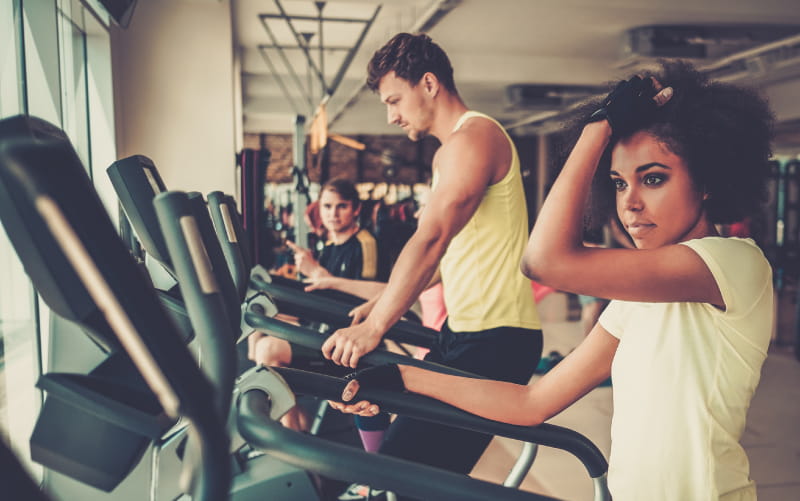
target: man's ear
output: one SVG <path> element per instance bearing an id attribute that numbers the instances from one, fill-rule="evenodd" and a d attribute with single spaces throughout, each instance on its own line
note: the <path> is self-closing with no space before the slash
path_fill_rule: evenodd
<path id="1" fill-rule="evenodd" d="M 425 91 L 434 98 L 438 93 L 440 84 L 436 75 L 430 72 L 427 72 L 423 75 L 421 80 Z"/>

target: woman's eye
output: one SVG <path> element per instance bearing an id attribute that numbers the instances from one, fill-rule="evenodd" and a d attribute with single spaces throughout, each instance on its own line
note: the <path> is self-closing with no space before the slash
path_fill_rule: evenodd
<path id="1" fill-rule="evenodd" d="M 647 175 L 644 179 L 643 183 L 646 185 L 651 185 L 651 186 L 660 184 L 664 181 L 664 177 L 660 175 Z"/>
<path id="2" fill-rule="evenodd" d="M 621 191 L 625 189 L 626 185 L 626 184 L 623 180 L 619 179 L 611 179 L 612 183 L 614 187 L 617 191 Z"/>

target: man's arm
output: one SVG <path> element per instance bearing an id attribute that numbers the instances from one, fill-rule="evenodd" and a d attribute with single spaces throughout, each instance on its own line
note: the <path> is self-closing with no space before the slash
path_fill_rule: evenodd
<path id="1" fill-rule="evenodd" d="M 486 131 L 473 129 L 468 133 L 454 133 L 436 155 L 434 164 L 438 170 L 439 180 L 428 205 L 421 217 L 416 231 L 401 252 L 391 274 L 388 284 L 364 322 L 335 332 L 322 347 L 323 355 L 338 364 L 355 367 L 359 358 L 376 347 L 385 333 L 408 309 L 433 278 L 439 263 L 453 237 L 461 230 L 477 209 L 488 187 L 495 177 L 496 150 L 503 142 L 508 149 L 508 142 L 496 126 L 489 124 L 498 134 L 477 133 Z"/>
<path id="2" fill-rule="evenodd" d="M 434 273 L 426 285 L 423 290 L 424 291 L 440 283 L 441 281 L 441 276 L 440 269 L 437 265 L 436 271 L 435 269 Z"/>

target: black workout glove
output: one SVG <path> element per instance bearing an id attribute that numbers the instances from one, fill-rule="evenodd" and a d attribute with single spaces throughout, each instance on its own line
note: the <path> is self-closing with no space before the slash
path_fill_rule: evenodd
<path id="1" fill-rule="evenodd" d="M 398 392 L 402 392 L 406 390 L 404 383 L 397 364 L 383 364 L 354 372 L 346 376 L 345 379 L 358 381 L 360 389 L 378 389 Z"/>
<path id="2" fill-rule="evenodd" d="M 616 87 L 612 90 L 603 102 L 601 107 L 590 116 L 588 122 L 593 122 L 605 119 L 609 122 L 612 130 L 612 136 L 616 138 L 626 136 L 642 127 L 653 115 L 658 106 L 653 98 L 657 93 L 651 78 L 642 78 L 635 76 L 629 80 L 619 82 Z"/>

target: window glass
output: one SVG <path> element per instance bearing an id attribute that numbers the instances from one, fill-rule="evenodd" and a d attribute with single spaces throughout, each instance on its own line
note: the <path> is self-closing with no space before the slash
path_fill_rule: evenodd
<path id="1" fill-rule="evenodd" d="M 105 171 L 107 167 L 117 159 L 115 137 L 112 75 L 110 41 L 109 34 L 105 26 L 93 16 L 85 14 L 85 27 L 87 96 L 89 117 L 88 123 L 89 143 L 90 152 L 88 164 L 91 168 L 93 182 L 109 213 L 116 215 L 119 209 L 116 194 Z M 116 222 L 118 217 L 112 215 L 112 220 Z"/>
<path id="2" fill-rule="evenodd" d="M 90 169 L 88 117 L 88 106 L 86 70 L 86 36 L 79 26 L 67 16 L 71 13 L 60 10 L 58 15 L 60 46 L 60 76 L 62 129 L 66 132 L 85 167 Z"/>
<path id="3" fill-rule="evenodd" d="M 2 282 L 0 289 L 0 434 L 24 462 L 29 457 L 27 440 L 31 433 L 34 417 L 38 414 L 41 398 L 34 385 L 40 371 L 37 343 L 38 335 L 35 296 L 29 281 L 15 252 L 3 229 L 0 233 L 0 275 Z M 19 0 L 0 2 L 0 119 L 25 112 L 24 91 L 19 75 L 23 62 L 21 56 L 21 14 Z M 28 469 L 37 479 L 41 479 L 41 467 L 29 462 Z"/>
<path id="4" fill-rule="evenodd" d="M 110 18 L 105 8 L 98 0 L 84 0 L 84 3 L 88 5 L 92 10 L 94 15 L 102 25 L 105 29 L 109 26 L 110 22 Z"/>
<path id="5" fill-rule="evenodd" d="M 18 27 L 19 21 L 17 0 L 9 2 L 3 2 L 0 6 L 0 118 L 16 115 L 22 112 L 21 87 L 19 83 L 19 72 L 18 65 L 20 61 L 17 55 L 19 47 L 18 41 L 19 33 Z"/>
<path id="6" fill-rule="evenodd" d="M 111 189 L 103 170 L 115 157 L 110 45 L 106 23 L 88 10 L 80 0 L 40 0 L 34 1 L 0 0 L 0 118 L 21 114 L 39 117 L 64 129 L 90 173 L 92 165 L 96 165 L 98 188 L 109 200 Z M 38 481 L 42 480 L 42 467 L 30 461 L 28 442 L 42 403 L 42 393 L 34 386 L 43 368 L 60 363 L 55 359 L 71 360 L 79 349 L 70 345 L 71 353 L 49 353 L 51 316 L 48 308 L 37 296 L 4 230 L 0 229 L 0 438 L 6 440 Z"/>
<path id="7" fill-rule="evenodd" d="M 26 112 L 55 124 L 61 124 L 61 97 L 59 71 L 57 11 L 54 1 L 22 2 L 25 80 L 27 101 Z"/>

